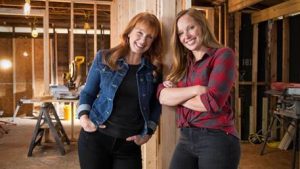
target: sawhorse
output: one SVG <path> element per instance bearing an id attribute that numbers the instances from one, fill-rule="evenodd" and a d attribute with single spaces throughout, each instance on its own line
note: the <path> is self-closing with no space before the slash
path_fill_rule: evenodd
<path id="1" fill-rule="evenodd" d="M 290 135 L 292 137 L 293 143 L 293 152 L 291 169 L 296 169 L 297 155 L 298 150 L 299 152 L 299 144 L 300 138 L 299 131 L 300 117 L 295 115 L 293 116 L 289 115 L 288 113 L 284 113 L 284 111 L 274 111 L 272 117 L 272 119 L 267 131 L 263 145 L 262 149 L 261 150 L 260 155 L 264 155 L 265 148 L 267 143 L 270 136 L 269 135 L 274 124 L 281 119 L 290 118 L 289 122 L 289 126 L 294 127 L 294 131 L 292 135 L 287 129 L 286 134 Z"/>
<path id="2" fill-rule="evenodd" d="M 65 155 L 64 142 L 65 142 L 69 145 L 70 145 L 70 141 L 66 134 L 66 133 L 62 125 L 54 107 L 52 103 L 48 102 L 46 102 L 42 104 L 40 112 L 33 134 L 28 153 L 28 157 L 32 156 L 33 149 L 34 149 L 36 145 L 41 145 L 41 143 L 44 133 L 46 136 L 47 132 L 47 129 L 49 129 L 51 133 L 51 134 L 54 138 L 57 145 L 61 154 L 61 155 Z M 53 123 L 50 114 L 52 114 L 53 115 L 55 119 L 55 123 Z M 48 125 L 49 128 L 48 128 L 44 125 Z"/>

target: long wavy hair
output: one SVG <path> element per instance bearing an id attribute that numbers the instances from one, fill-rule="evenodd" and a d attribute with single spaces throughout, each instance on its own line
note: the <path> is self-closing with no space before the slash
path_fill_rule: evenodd
<path id="1" fill-rule="evenodd" d="M 171 45 L 173 53 L 173 57 L 172 59 L 173 61 L 171 69 L 169 74 L 166 79 L 176 83 L 177 82 L 181 80 L 186 75 L 189 62 L 189 58 L 187 57 L 193 56 L 192 51 L 191 51 L 184 47 L 180 41 L 178 34 L 178 30 L 177 25 L 178 21 L 182 16 L 187 15 L 194 19 L 199 25 L 202 33 L 202 37 L 200 37 L 202 40 L 202 45 L 208 48 L 221 48 L 222 46 L 217 40 L 212 30 L 211 29 L 207 20 L 201 11 L 192 8 L 181 11 L 177 14 L 176 19 L 173 25 L 172 35 L 171 40 Z"/>
<path id="2" fill-rule="evenodd" d="M 161 62 L 162 64 L 161 58 L 163 50 L 162 36 L 161 25 L 159 21 L 156 16 L 150 13 L 146 12 L 142 12 L 133 17 L 129 22 L 127 26 L 121 36 L 121 42 L 115 47 L 110 49 L 104 58 L 106 63 L 112 70 L 116 70 L 119 68 L 117 64 L 117 60 L 126 56 L 130 51 L 129 41 L 128 36 L 133 29 L 134 29 L 137 24 L 146 26 L 153 34 L 154 35 L 154 39 L 152 43 L 150 48 L 144 53 L 143 52 L 143 57 L 144 57 L 150 61 L 154 66 L 154 75 L 161 72 Z"/>

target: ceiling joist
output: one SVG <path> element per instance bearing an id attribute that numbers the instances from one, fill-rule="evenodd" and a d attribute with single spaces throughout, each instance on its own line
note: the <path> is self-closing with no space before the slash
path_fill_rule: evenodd
<path id="1" fill-rule="evenodd" d="M 112 4 L 112 0 L 102 1 L 104 0 L 100 1 L 102 0 L 48 0 L 48 2 L 58 2 L 69 3 L 73 2 L 74 3 L 91 4 L 95 4 L 106 5 L 110 5 Z M 33 1 L 46 1 L 44 0 L 30 0 Z"/>
<path id="2" fill-rule="evenodd" d="M 264 0 L 228 0 L 228 12 L 231 13 L 236 11 L 241 10 L 245 8 L 260 2 Z"/>
<path id="3" fill-rule="evenodd" d="M 22 9 L 18 9 L 6 8 L 0 8 L 0 15 L 9 15 L 20 16 L 18 15 L 24 16 L 24 13 Z M 43 17 L 45 14 L 45 10 L 33 9 L 32 9 L 29 15 L 26 16 L 34 16 Z"/>
<path id="4" fill-rule="evenodd" d="M 300 0 L 290 0 L 285 2 L 284 2 L 269 8 L 256 12 L 251 15 L 251 18 L 252 24 L 260 23 L 261 22 L 275 18 L 282 16 L 289 15 L 295 13 L 300 12 Z"/>

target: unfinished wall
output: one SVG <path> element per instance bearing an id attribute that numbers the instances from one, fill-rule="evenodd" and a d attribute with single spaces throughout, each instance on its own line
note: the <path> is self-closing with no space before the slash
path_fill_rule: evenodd
<path id="1" fill-rule="evenodd" d="M 13 107 L 11 103 L 13 99 L 13 72 L 12 68 L 5 70 L 0 68 L 0 110 L 2 110 L 4 111 L 4 115 L 2 116 L 6 116 L 9 114 L 13 111 Z M 12 39 L 10 38 L 0 38 L 0 60 L 5 59 L 12 61 Z"/>

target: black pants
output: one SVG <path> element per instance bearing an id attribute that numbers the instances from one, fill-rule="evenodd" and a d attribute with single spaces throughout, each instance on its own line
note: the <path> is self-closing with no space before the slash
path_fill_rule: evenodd
<path id="1" fill-rule="evenodd" d="M 182 128 L 180 138 L 173 155 L 170 166 L 170 169 L 237 169 L 239 164 L 240 156 L 240 147 L 239 140 L 235 137 L 220 130 L 209 129 L 201 128 Z"/>
<path id="2" fill-rule="evenodd" d="M 82 129 L 81 130 L 78 142 L 78 148 L 79 160 L 81 169 L 142 169 L 141 148 L 133 142 L 129 142 L 124 139 L 120 139 L 109 136 L 102 133 L 98 131 L 92 133 L 86 132 Z"/>

